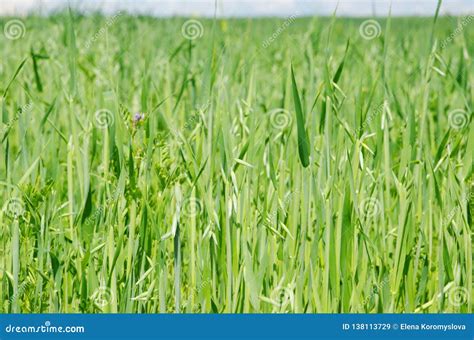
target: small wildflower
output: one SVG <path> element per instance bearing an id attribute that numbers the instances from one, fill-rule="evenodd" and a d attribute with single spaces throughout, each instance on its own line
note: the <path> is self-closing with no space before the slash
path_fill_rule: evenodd
<path id="1" fill-rule="evenodd" d="M 142 113 L 138 112 L 134 114 L 133 119 L 133 124 L 136 125 L 140 122 L 144 120 L 145 116 L 145 113 Z"/>

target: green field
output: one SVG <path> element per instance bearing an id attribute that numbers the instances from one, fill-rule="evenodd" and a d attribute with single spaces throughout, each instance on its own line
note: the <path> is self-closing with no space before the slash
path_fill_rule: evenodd
<path id="1" fill-rule="evenodd" d="M 1 126 L 0 137 L 0 313 L 46 313 L 116 313 L 332 313 L 473 312 L 474 123 L 472 118 L 474 87 L 474 17 L 374 18 L 200 19 L 171 18 L 161 19 L 120 13 L 112 17 L 70 11 L 43 17 L 1 18 L 0 53 Z"/>

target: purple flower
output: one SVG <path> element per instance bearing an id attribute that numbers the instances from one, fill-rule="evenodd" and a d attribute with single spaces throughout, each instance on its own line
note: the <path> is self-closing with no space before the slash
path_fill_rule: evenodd
<path id="1" fill-rule="evenodd" d="M 138 124 L 140 121 L 144 120 L 145 116 L 145 114 L 143 113 L 138 112 L 134 114 L 133 118 L 133 122 L 134 124 Z"/>

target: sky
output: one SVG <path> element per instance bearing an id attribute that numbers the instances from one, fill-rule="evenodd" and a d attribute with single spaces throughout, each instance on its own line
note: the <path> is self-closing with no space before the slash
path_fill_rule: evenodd
<path id="1" fill-rule="evenodd" d="M 387 16 L 391 5 L 392 16 L 411 15 L 433 15 L 436 8 L 437 0 L 325 0 L 217 0 L 217 7 L 216 0 L 69 0 L 0 0 L 0 15 L 25 15 L 32 12 L 47 14 L 52 10 L 63 8 L 69 4 L 82 10 L 99 10 L 109 14 L 122 10 L 132 13 L 139 13 L 160 16 L 198 16 L 213 17 L 215 12 L 220 17 L 276 16 L 285 17 L 292 15 L 300 16 L 317 15 L 331 15 L 339 2 L 337 13 L 341 16 Z M 441 14 L 461 15 L 474 14 L 474 0 L 444 0 L 441 9 Z"/>

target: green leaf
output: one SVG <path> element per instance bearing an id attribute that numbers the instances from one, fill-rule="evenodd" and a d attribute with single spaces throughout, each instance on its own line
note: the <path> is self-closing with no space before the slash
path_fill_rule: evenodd
<path id="1" fill-rule="evenodd" d="M 16 78 L 23 67 L 27 60 L 27 58 L 25 58 L 20 64 L 16 70 L 13 76 L 9 82 L 3 94 L 3 98 L 6 98 L 6 95 L 9 89 L 13 82 Z"/>
<path id="2" fill-rule="evenodd" d="M 346 47 L 343 59 L 342 60 L 338 67 L 338 68 L 333 79 L 333 82 L 336 83 L 338 82 L 342 73 L 344 67 L 344 63 L 346 58 L 348 49 L 350 44 L 350 40 L 348 38 L 346 45 Z"/>
<path id="3" fill-rule="evenodd" d="M 297 125 L 298 147 L 299 156 L 303 167 L 307 167 L 309 164 L 310 147 L 308 137 L 305 129 L 304 122 L 304 116 L 302 110 L 301 104 L 297 87 L 293 70 L 293 66 L 291 65 L 292 86 L 293 92 L 293 96 L 295 108 Z"/>
<path id="4" fill-rule="evenodd" d="M 60 266 L 60 263 L 57 257 L 54 253 L 50 252 L 49 255 L 50 255 L 51 265 L 53 273 L 53 277 L 55 277 L 57 273 Z"/>
<path id="5" fill-rule="evenodd" d="M 52 103 L 49 107 L 48 110 L 43 117 L 40 123 L 40 127 L 43 127 L 47 120 L 49 116 L 53 110 L 55 106 L 57 97 L 55 97 Z"/>
<path id="6" fill-rule="evenodd" d="M 129 147 L 129 155 L 128 166 L 130 182 L 130 185 L 132 189 L 135 188 L 135 176 L 134 165 L 133 156 L 132 145 L 130 142 Z"/>

